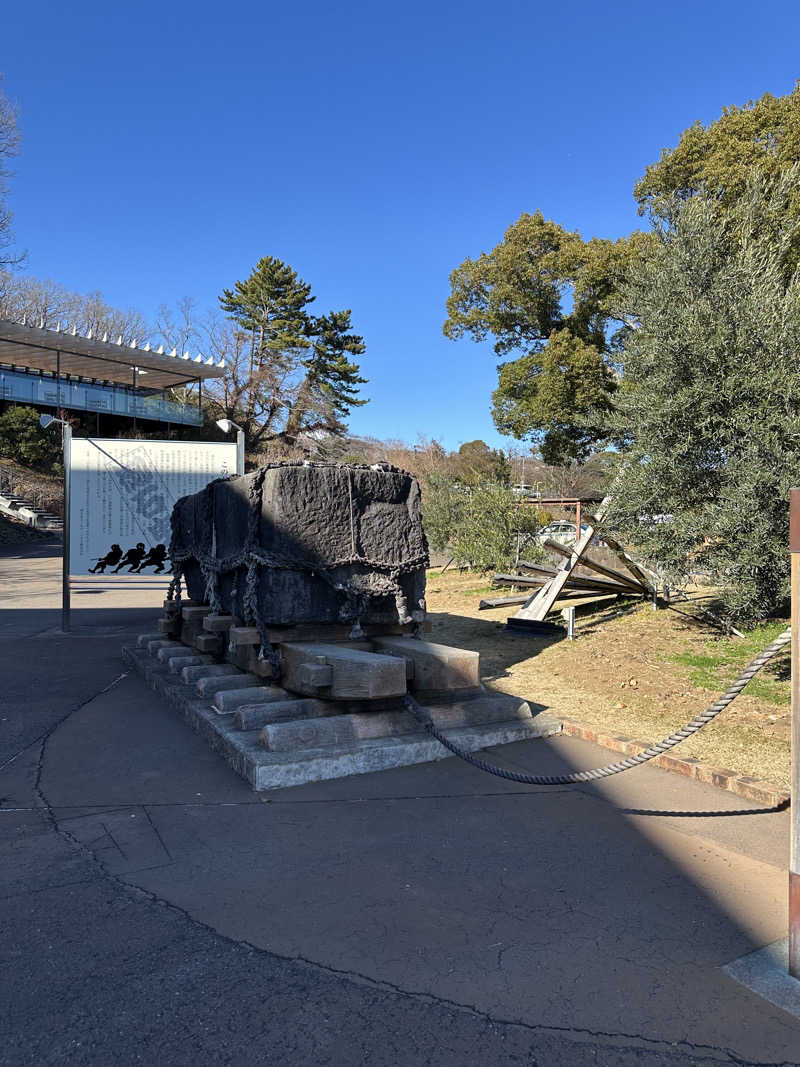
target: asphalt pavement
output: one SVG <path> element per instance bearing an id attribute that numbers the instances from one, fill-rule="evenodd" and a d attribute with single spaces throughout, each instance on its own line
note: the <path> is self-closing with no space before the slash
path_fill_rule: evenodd
<path id="1" fill-rule="evenodd" d="M 163 593 L 93 592 L 74 598 L 73 634 L 59 633 L 57 558 L 52 549 L 38 547 L 0 556 L 0 927 L 2 938 L 0 1064 L 565 1065 L 800 1064 L 800 1019 L 733 979 L 723 968 L 786 935 L 788 816 L 647 765 L 593 786 L 530 788 L 490 777 L 455 759 L 257 795 L 137 677 L 126 673 L 119 647 L 139 631 L 150 630 Z M 502 746 L 490 756 L 509 767 L 553 773 L 610 762 L 608 751 L 573 738 L 555 738 Z"/>

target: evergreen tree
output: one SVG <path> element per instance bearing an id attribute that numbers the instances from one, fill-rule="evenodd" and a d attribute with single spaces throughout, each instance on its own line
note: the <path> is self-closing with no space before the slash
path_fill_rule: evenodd
<path id="1" fill-rule="evenodd" d="M 358 387 L 368 381 L 359 375 L 359 365 L 347 357 L 361 355 L 367 350 L 362 337 L 351 332 L 351 311 L 348 309 L 309 319 L 307 336 L 311 343 L 311 355 L 302 361 L 306 374 L 289 413 L 285 433 L 292 440 L 303 430 L 323 430 L 342 434 L 346 428 L 344 421 L 352 407 L 365 405 L 368 401 L 358 397 Z"/>
<path id="2" fill-rule="evenodd" d="M 225 415 L 243 423 L 252 449 L 272 440 L 293 445 L 301 432 L 343 433 L 349 410 L 368 401 L 358 398 L 358 387 L 368 381 L 359 375 L 359 365 L 351 357 L 362 355 L 367 350 L 362 337 L 352 332 L 350 310 L 334 311 L 315 317 L 308 309 L 315 299 L 308 284 L 289 265 L 273 257 L 263 257 L 247 278 L 222 291 L 220 306 L 234 324 L 233 332 L 216 331 L 216 350 L 229 349 L 230 380 L 224 383 Z"/>
<path id="3" fill-rule="evenodd" d="M 233 289 L 224 289 L 219 299 L 221 309 L 250 336 L 250 370 L 253 375 L 270 363 L 286 365 L 294 354 L 309 347 L 307 336 L 309 317 L 306 307 L 315 299 L 311 294 L 311 287 L 301 280 L 293 269 L 273 256 L 260 259 L 246 280 L 235 282 Z"/>
<path id="4" fill-rule="evenodd" d="M 741 196 L 721 215 L 716 190 L 700 191 L 689 199 L 663 200 L 653 245 L 632 271 L 624 301 L 639 325 L 627 335 L 622 357 L 624 376 L 610 430 L 625 444 L 620 473 L 612 492 L 611 521 L 646 557 L 676 579 L 700 569 L 721 586 L 730 615 L 746 620 L 759 618 L 783 605 L 788 592 L 788 488 L 796 484 L 800 458 L 800 377 L 797 373 L 797 353 L 800 349 L 800 274 L 792 265 L 800 224 L 788 209 L 800 194 L 800 164 L 773 181 L 756 170 Z"/>

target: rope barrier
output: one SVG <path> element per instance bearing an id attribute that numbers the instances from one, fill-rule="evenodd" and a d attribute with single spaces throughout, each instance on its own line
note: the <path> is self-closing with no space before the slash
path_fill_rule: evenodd
<path id="1" fill-rule="evenodd" d="M 750 663 L 723 695 L 703 712 L 667 738 L 651 746 L 639 754 L 605 766 L 563 775 L 532 775 L 501 768 L 475 756 L 453 743 L 437 728 L 413 697 L 407 696 L 405 702 L 409 711 L 432 737 L 459 758 L 481 770 L 504 779 L 528 785 L 566 785 L 592 781 L 611 776 L 649 761 L 678 744 L 711 722 L 738 696 L 749 682 L 791 639 L 790 627 L 759 654 Z"/>

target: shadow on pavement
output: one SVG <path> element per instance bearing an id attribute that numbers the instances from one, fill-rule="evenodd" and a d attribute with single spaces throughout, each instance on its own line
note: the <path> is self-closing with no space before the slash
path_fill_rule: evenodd
<path id="1" fill-rule="evenodd" d="M 85 1049 L 73 1062 L 228 1062 L 641 1064 L 798 1062 L 800 1022 L 729 979 L 720 967 L 785 934 L 787 813 L 742 806 L 741 799 L 647 766 L 591 786 L 530 788 L 488 776 L 455 759 L 257 795 L 139 680 L 123 674 L 120 639 L 152 624 L 154 609 L 81 610 L 81 625 L 122 629 L 93 639 L 55 635 L 16 638 L 1 629 L 5 765 L 0 775 L 4 946 L 11 1008 L 10 1063 L 70 1059 L 81 1040 Z M 556 775 L 609 762 L 607 751 L 572 738 L 554 738 L 491 749 L 489 759 L 515 769 Z M 21 631 L 39 622 L 15 609 Z"/>

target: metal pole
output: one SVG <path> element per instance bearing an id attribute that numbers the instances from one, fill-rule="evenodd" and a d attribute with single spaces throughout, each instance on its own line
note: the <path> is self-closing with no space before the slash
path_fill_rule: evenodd
<path id="1" fill-rule="evenodd" d="M 237 474 L 242 476 L 245 472 L 245 435 L 243 430 L 237 428 Z"/>
<path id="2" fill-rule="evenodd" d="M 791 556 L 791 733 L 791 838 L 789 872 L 788 955 L 789 965 L 789 974 L 800 980 L 800 489 L 794 488 L 790 490 L 790 529 L 789 544 Z"/>
<path id="3" fill-rule="evenodd" d="M 132 369 L 132 394 L 133 416 L 133 429 L 135 435 L 137 431 L 136 398 L 137 376 L 137 369 L 134 365 Z"/>
<path id="4" fill-rule="evenodd" d="M 71 427 L 65 423 L 62 428 L 63 459 L 64 467 L 64 514 L 62 552 L 62 631 L 66 633 L 70 631 L 71 626 L 70 611 L 70 496 L 71 470 L 71 444 L 72 434 Z"/>

